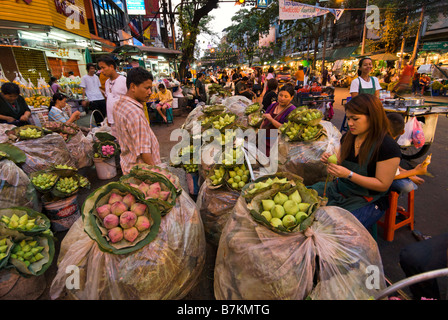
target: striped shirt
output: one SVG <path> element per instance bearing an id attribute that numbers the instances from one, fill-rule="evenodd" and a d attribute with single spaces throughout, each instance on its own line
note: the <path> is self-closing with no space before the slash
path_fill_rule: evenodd
<path id="1" fill-rule="evenodd" d="M 115 120 L 115 128 L 117 137 L 121 150 L 121 155 L 120 162 L 123 174 L 129 174 L 132 167 L 139 163 L 144 163 L 141 155 L 145 153 L 151 154 L 155 165 L 161 164 L 159 149 L 159 144 L 157 138 L 150 127 L 145 115 L 142 104 L 126 95 L 122 95 L 115 105 L 113 111 L 113 116 Z"/>
<path id="2" fill-rule="evenodd" d="M 66 111 L 53 106 L 49 112 L 48 115 L 48 120 L 51 121 L 60 122 L 64 123 L 69 120 L 70 117 Z"/>

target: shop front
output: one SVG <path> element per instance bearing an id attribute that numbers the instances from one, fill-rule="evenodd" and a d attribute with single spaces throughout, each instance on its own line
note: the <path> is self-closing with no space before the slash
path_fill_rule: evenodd
<path id="1" fill-rule="evenodd" d="M 2 6 L 0 34 L 3 45 L 0 51 L 1 55 L 0 61 L 1 69 L 6 78 L 11 81 L 15 79 L 18 74 L 28 81 L 28 79 L 36 86 L 38 81 L 43 78 L 47 83 L 52 75 L 58 78 L 69 75 L 70 70 L 76 76 L 82 76 L 85 72 L 85 62 L 83 52 L 90 46 L 90 34 L 87 21 L 85 17 L 84 0 L 69 0 L 65 1 L 57 0 L 53 1 L 41 0 L 23 1 L 19 2 L 6 0 Z"/>

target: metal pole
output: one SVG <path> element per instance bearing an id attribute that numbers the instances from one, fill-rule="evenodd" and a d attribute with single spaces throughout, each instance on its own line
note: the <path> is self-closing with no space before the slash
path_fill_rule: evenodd
<path id="1" fill-rule="evenodd" d="M 361 56 L 364 55 L 365 51 L 365 42 L 367 30 L 366 26 L 367 14 L 367 8 L 369 4 L 369 0 L 366 0 L 366 4 L 365 17 L 364 21 L 363 36 L 362 41 Z"/>
<path id="2" fill-rule="evenodd" d="M 402 280 L 388 287 L 375 297 L 375 300 L 379 300 L 384 298 L 400 289 L 419 282 L 424 281 L 443 276 L 448 276 L 448 268 L 443 268 L 445 269 L 440 269 L 419 274 Z"/>

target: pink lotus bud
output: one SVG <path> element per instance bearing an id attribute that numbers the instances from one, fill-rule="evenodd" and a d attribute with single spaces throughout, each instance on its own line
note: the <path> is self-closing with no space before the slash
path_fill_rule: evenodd
<path id="1" fill-rule="evenodd" d="M 118 194 L 114 193 L 112 193 L 109 199 L 108 203 L 111 204 L 112 204 L 118 201 L 122 201 L 122 196 Z"/>
<path id="2" fill-rule="evenodd" d="M 141 192 L 145 194 L 147 193 L 149 189 L 149 185 L 144 182 L 142 182 L 138 187 L 138 188 Z"/>
<path id="3" fill-rule="evenodd" d="M 137 216 L 141 216 L 142 215 L 146 212 L 147 206 L 145 204 L 141 203 L 135 203 L 131 206 L 130 211 L 134 212 Z"/>
<path id="4" fill-rule="evenodd" d="M 124 196 L 122 201 L 127 207 L 128 210 L 136 201 L 134 196 L 130 193 L 125 196 Z"/>
<path id="5" fill-rule="evenodd" d="M 111 229 L 108 231 L 108 237 L 109 237 L 111 242 L 114 243 L 121 241 L 123 238 L 123 231 L 120 227 L 116 227 Z"/>
<path id="6" fill-rule="evenodd" d="M 154 199 L 158 199 L 160 195 L 161 189 L 161 187 L 159 183 L 158 182 L 151 184 L 148 191 L 146 194 L 146 196 Z"/>
<path id="7" fill-rule="evenodd" d="M 97 208 L 96 210 L 100 218 L 103 219 L 108 215 L 111 213 L 111 206 L 110 204 L 106 204 Z"/>
<path id="8" fill-rule="evenodd" d="M 120 217 L 120 224 L 122 228 L 127 229 L 132 227 L 135 225 L 137 218 L 136 214 L 134 212 L 130 211 L 125 211 Z"/>
<path id="9" fill-rule="evenodd" d="M 117 227 L 119 224 L 119 217 L 113 214 L 110 214 L 106 216 L 103 221 L 104 226 L 108 229 L 111 229 Z"/>
<path id="10" fill-rule="evenodd" d="M 137 230 L 141 232 L 150 228 L 151 224 L 149 220 L 146 216 L 139 216 L 137 219 L 135 226 L 137 229 Z"/>
<path id="11" fill-rule="evenodd" d="M 127 210 L 127 206 L 122 202 L 121 201 L 117 201 L 111 205 L 111 213 L 115 215 L 119 216 L 124 212 Z"/>
<path id="12" fill-rule="evenodd" d="M 130 242 L 134 242 L 137 237 L 138 237 L 139 233 L 137 229 L 138 228 L 132 227 L 128 229 L 125 229 L 124 232 L 124 236 L 125 240 L 129 241 Z"/>
<path id="13" fill-rule="evenodd" d="M 161 191 L 160 194 L 159 199 L 166 201 L 167 201 L 168 197 L 169 197 L 170 193 L 169 191 Z"/>

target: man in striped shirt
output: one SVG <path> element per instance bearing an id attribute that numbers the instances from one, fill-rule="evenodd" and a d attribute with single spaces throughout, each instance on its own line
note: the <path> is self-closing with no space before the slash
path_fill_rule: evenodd
<path id="1" fill-rule="evenodd" d="M 117 137 L 121 150 L 121 155 L 120 162 L 123 174 L 128 174 L 134 165 L 140 163 L 145 163 L 151 165 L 157 165 L 161 163 L 159 149 L 159 144 L 157 139 L 150 127 L 144 112 L 143 105 L 150 98 L 153 78 L 151 73 L 141 67 L 137 67 L 130 70 L 127 76 L 126 85 L 128 90 L 126 94 L 121 96 L 114 106 L 113 113 Z"/>

